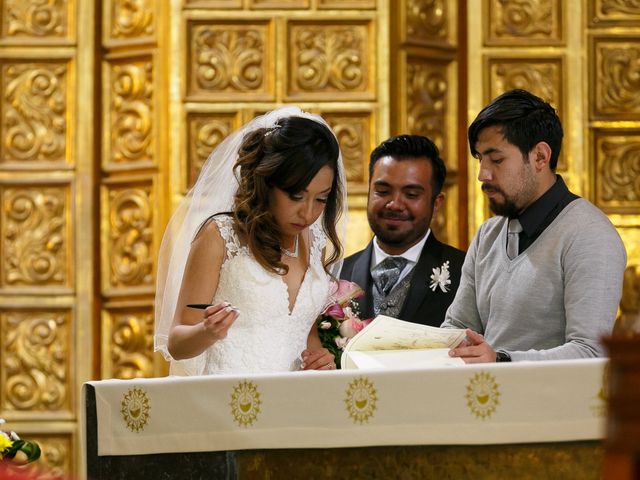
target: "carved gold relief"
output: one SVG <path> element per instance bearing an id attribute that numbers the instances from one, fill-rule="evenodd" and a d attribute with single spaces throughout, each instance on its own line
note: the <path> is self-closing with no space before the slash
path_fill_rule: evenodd
<path id="1" fill-rule="evenodd" d="M 189 146 L 187 162 L 188 162 L 187 168 L 188 188 L 194 183 L 204 163 L 214 148 L 218 146 L 220 142 L 239 127 L 239 115 L 236 113 L 217 113 L 215 114 L 190 114 L 187 121 L 189 130 Z"/>
<path id="2" fill-rule="evenodd" d="M 369 113 L 348 113 L 350 114 L 324 112 L 322 115 L 329 124 L 338 139 L 342 155 L 348 182 L 366 184 L 367 180 L 368 163 L 371 146 L 371 118 Z"/>
<path id="3" fill-rule="evenodd" d="M 268 23 L 257 23 L 251 25 L 237 24 L 195 24 L 191 26 L 190 33 L 191 42 L 189 66 L 190 70 L 190 78 L 189 82 L 191 95 L 204 95 L 208 97 L 227 97 L 231 95 L 241 95 L 244 101 L 248 93 L 261 98 L 270 93 L 271 88 L 269 76 L 271 48 L 270 27 Z"/>
<path id="4" fill-rule="evenodd" d="M 640 42 L 634 41 L 606 41 L 595 39 L 595 69 L 594 76 L 589 80 L 593 88 L 592 93 L 595 97 L 595 116 L 624 115 L 626 120 L 631 116 L 635 119 L 640 119 L 640 64 Z"/>
<path id="5" fill-rule="evenodd" d="M 2 409 L 6 411 L 57 411 L 70 409 L 69 388 L 69 368 L 73 362 L 70 349 L 70 333 L 71 329 L 69 312 L 22 311 L 0 312 L 2 328 L 2 378 L 6 380 L 2 384 Z"/>
<path id="6" fill-rule="evenodd" d="M 137 61 L 120 62 L 110 65 L 111 124 L 105 127 L 109 129 L 111 141 L 111 153 L 108 157 L 112 163 L 120 164 L 138 162 L 152 162 L 154 154 L 153 147 L 153 122 L 154 118 L 153 97 L 152 62 L 147 59 L 141 59 Z"/>
<path id="7" fill-rule="evenodd" d="M 614 207 L 631 208 L 635 214 L 640 206 L 640 135 L 623 134 L 596 134 L 596 155 L 597 173 L 595 177 L 597 198 L 596 203 L 601 208 Z"/>
<path id="8" fill-rule="evenodd" d="M 487 26 L 488 30 L 486 44 L 507 44 L 520 43 L 553 44 L 561 42 L 563 37 L 562 32 L 562 2 L 551 0 L 488 0 L 489 10 Z"/>
<path id="9" fill-rule="evenodd" d="M 153 35 L 154 31 L 154 12 L 153 8 L 155 3 L 151 0 L 111 0 L 110 4 L 111 6 L 111 26 L 110 30 L 112 38 L 133 38 Z"/>
<path id="10" fill-rule="evenodd" d="M 318 8 L 321 9 L 372 9 L 376 7 L 376 0 L 318 0 Z"/>
<path id="11" fill-rule="evenodd" d="M 636 25 L 640 18 L 640 3 L 636 0 L 590 0 L 591 14 L 591 25 L 596 26 L 606 24 L 621 24 Z"/>
<path id="12" fill-rule="evenodd" d="M 446 65 L 429 64 L 410 59 L 407 68 L 407 125 L 408 133 L 427 136 L 435 143 L 443 154 L 447 151 L 446 116 L 449 110 L 448 101 L 449 88 L 447 78 Z"/>
<path id="13" fill-rule="evenodd" d="M 408 0 L 406 6 L 407 40 L 410 42 L 425 42 L 427 43 L 435 41 L 440 42 L 447 39 L 449 35 L 448 1 L 444 0 L 431 0 L 426 2 L 419 0 Z"/>
<path id="14" fill-rule="evenodd" d="M 107 257 L 109 264 L 109 288 L 123 288 L 135 286 L 153 286 L 152 269 L 153 263 L 152 256 L 153 225 L 152 192 L 150 186 L 131 187 L 114 189 L 109 192 L 109 212 Z"/>
<path id="15" fill-rule="evenodd" d="M 67 10 L 69 2 L 62 0 L 6 0 L 2 5 L 3 29 L 4 35 L 9 36 L 61 37 L 67 34 Z"/>
<path id="16" fill-rule="evenodd" d="M 69 233 L 67 219 L 69 206 L 68 191 L 61 187 L 38 186 L 27 188 L 7 188 L 2 191 L 2 224 L 0 228 L 2 233 L 2 287 L 35 286 L 39 287 L 56 286 L 68 286 L 70 281 L 67 263 L 69 259 Z"/>
<path id="17" fill-rule="evenodd" d="M 154 376 L 153 363 L 153 315 L 149 310 L 145 311 L 138 309 L 128 309 L 121 311 L 116 310 L 109 312 L 108 319 L 105 323 L 105 337 L 110 342 L 105 346 L 108 357 L 105 361 L 102 368 L 109 366 L 109 371 L 103 371 L 104 378 L 117 378 L 124 379 L 150 377 Z"/>
<path id="18" fill-rule="evenodd" d="M 59 162 L 65 161 L 66 143 L 66 82 L 67 66 L 63 63 L 14 63 L 2 65 L 2 84 L 4 91 L 2 118 L 2 152 L 0 162 L 32 162 L 36 161 Z"/>
<path id="19" fill-rule="evenodd" d="M 309 6 L 309 0 L 250 0 L 250 7 L 258 9 L 262 8 L 277 9 L 307 9 Z"/>
<path id="20" fill-rule="evenodd" d="M 57 435 L 35 435 L 29 434 L 27 437 L 31 440 L 35 441 L 40 445 L 42 454 L 38 461 L 23 467 L 22 471 L 27 478 L 41 480 L 54 480 L 68 478 L 72 478 L 74 459 L 72 444 L 72 440 L 69 436 Z"/>
<path id="21" fill-rule="evenodd" d="M 370 43 L 368 25 L 355 23 L 342 25 L 299 24 L 291 25 L 289 36 L 289 72 L 288 95 L 294 97 L 326 98 L 326 94 L 330 93 L 336 98 L 349 98 L 356 99 L 371 97 L 365 94 L 369 91 L 370 77 L 369 53 Z"/>

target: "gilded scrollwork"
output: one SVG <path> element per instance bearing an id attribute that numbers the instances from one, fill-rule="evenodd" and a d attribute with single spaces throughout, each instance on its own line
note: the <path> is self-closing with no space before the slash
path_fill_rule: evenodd
<path id="1" fill-rule="evenodd" d="M 598 200 L 605 206 L 640 207 L 640 136 L 606 136 L 598 139 L 597 144 L 597 160 L 599 173 L 596 177 L 598 188 Z"/>
<path id="2" fill-rule="evenodd" d="M 624 23 L 637 21 L 640 17 L 640 5 L 638 0 L 592 0 L 594 3 L 594 11 L 595 15 L 594 19 L 595 23 L 603 21 L 613 21 L 617 23 Z"/>
<path id="3" fill-rule="evenodd" d="M 69 314 L 65 312 L 24 312 L 14 311 L 2 314 L 2 345 L 3 359 L 2 364 L 4 383 L 2 387 L 2 395 L 6 400 L 5 409 L 27 411 L 56 411 L 69 409 L 68 374 L 72 360 L 70 356 L 70 327 Z"/>
<path id="4" fill-rule="evenodd" d="M 640 73 L 640 43 L 621 42 L 616 44 L 612 43 L 603 43 L 598 45 L 596 50 L 597 60 L 597 67 L 596 78 L 592 80 L 596 83 L 598 92 L 596 96 L 597 108 L 600 113 L 613 114 L 633 114 L 640 115 Z"/>
<path id="5" fill-rule="evenodd" d="M 51 480 L 65 478 L 70 478 L 73 471 L 73 456 L 72 441 L 70 437 L 61 435 L 33 436 L 28 437 L 38 442 L 41 448 L 42 454 L 40 459 L 32 465 L 39 471 L 33 473 L 39 473 L 37 476 L 38 480 Z"/>
<path id="6" fill-rule="evenodd" d="M 560 95 L 561 81 L 560 77 L 561 73 L 561 65 L 557 62 L 540 60 L 535 62 L 517 61 L 497 61 L 491 64 L 490 70 L 491 80 L 491 92 L 492 98 L 506 91 L 513 89 L 524 89 L 529 91 L 549 102 L 554 103 Z"/>
<path id="7" fill-rule="evenodd" d="M 153 2 L 150 0 L 111 0 L 111 6 L 112 10 L 111 17 L 112 22 L 111 29 L 111 36 L 114 38 L 133 38 L 153 35 L 154 28 L 153 21 L 154 19 Z"/>
<path id="8" fill-rule="evenodd" d="M 65 286 L 68 281 L 67 268 L 69 235 L 66 217 L 69 213 L 68 194 L 64 189 L 44 186 L 36 188 L 8 188 L 2 192 L 2 219 L 3 285 L 12 287 L 21 286 Z"/>
<path id="9" fill-rule="evenodd" d="M 67 68 L 66 64 L 58 64 L 53 63 L 13 63 L 3 65 L 4 108 L 2 113 L 3 135 L 1 162 L 65 161 L 66 145 L 65 136 L 67 127 L 65 114 L 66 106 L 66 78 Z"/>
<path id="10" fill-rule="evenodd" d="M 199 25 L 193 28 L 192 66 L 196 70 L 192 73 L 197 84 L 197 88 L 210 92 L 254 92 L 264 90 L 264 82 L 267 52 L 265 46 L 266 40 L 266 27 L 257 26 L 207 25 Z"/>
<path id="11" fill-rule="evenodd" d="M 299 25 L 292 27 L 291 70 L 291 93 L 308 92 L 360 92 L 367 89 L 367 74 L 368 62 L 366 48 L 368 44 L 368 34 L 366 26 L 360 25 L 339 26 L 335 25 L 328 26 Z"/>
<path id="12" fill-rule="evenodd" d="M 109 200 L 109 237 L 110 281 L 111 287 L 151 286 L 153 282 L 152 275 L 152 220 L 153 210 L 151 204 L 151 187 L 146 187 L 111 190 Z"/>
<path id="13" fill-rule="evenodd" d="M 153 157 L 153 85 L 152 74 L 153 70 L 151 61 L 142 60 L 138 62 L 112 64 L 111 77 L 112 88 L 111 116 L 112 160 L 117 163 L 143 161 L 151 161 Z"/>
<path id="14" fill-rule="evenodd" d="M 65 35 L 67 30 L 67 17 L 66 10 L 68 7 L 68 2 L 63 0 L 6 0 L 3 4 L 5 22 L 4 29 L 7 35 L 12 36 L 59 37 Z"/>
<path id="15" fill-rule="evenodd" d="M 149 377 L 153 376 L 153 316 L 150 312 L 132 311 L 124 313 L 116 313 L 111 315 L 112 324 L 111 329 L 111 358 L 112 366 L 111 377 L 123 379 Z"/>
<path id="16" fill-rule="evenodd" d="M 418 0 L 409 0 L 406 4 L 407 26 L 407 35 L 409 41 L 441 41 L 449 36 L 448 28 L 448 2 L 444 0 L 430 0 L 426 1 Z"/>
<path id="17" fill-rule="evenodd" d="M 370 132 L 370 124 L 368 115 L 336 115 L 329 113 L 323 115 L 331 127 L 339 142 L 348 182 L 363 183 L 366 181 L 364 173 L 367 169 Z"/>
<path id="18" fill-rule="evenodd" d="M 223 139 L 227 137 L 234 129 L 236 125 L 234 114 L 226 116 L 221 115 L 211 116 L 195 116 L 189 120 L 190 126 L 190 147 L 191 153 L 188 160 L 190 163 L 188 168 L 189 172 L 189 186 L 194 183 L 204 163 L 213 149 L 219 145 Z"/>
<path id="19" fill-rule="evenodd" d="M 414 134 L 424 135 L 433 140 L 441 151 L 445 152 L 447 138 L 446 133 L 447 96 L 448 90 L 447 76 L 444 68 L 423 63 L 409 63 L 407 69 L 407 77 L 409 82 L 407 92 L 407 125 L 409 133 Z"/>
<path id="20" fill-rule="evenodd" d="M 490 40 L 502 42 L 506 41 L 539 39 L 552 40 L 558 40 L 560 36 L 559 27 L 559 19 L 560 13 L 559 6 L 552 0 L 490 0 L 490 15 L 489 34 Z"/>

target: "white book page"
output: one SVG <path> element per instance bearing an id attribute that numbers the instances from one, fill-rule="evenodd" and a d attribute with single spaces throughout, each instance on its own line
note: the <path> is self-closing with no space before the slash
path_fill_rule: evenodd
<path id="1" fill-rule="evenodd" d="M 431 367 L 454 366 L 464 365 L 465 363 L 460 357 L 450 357 L 448 354 L 449 349 L 445 348 L 443 349 L 403 350 L 371 351 L 366 352 L 360 351 L 353 351 L 348 353 L 348 359 L 344 368 L 370 369 L 409 368 Z"/>

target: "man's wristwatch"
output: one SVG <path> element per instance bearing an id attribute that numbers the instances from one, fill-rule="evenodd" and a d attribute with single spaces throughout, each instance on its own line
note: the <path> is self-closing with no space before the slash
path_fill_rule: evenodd
<path id="1" fill-rule="evenodd" d="M 508 353 L 501 351 L 497 351 L 496 354 L 496 362 L 510 362 L 512 361 L 510 356 Z"/>

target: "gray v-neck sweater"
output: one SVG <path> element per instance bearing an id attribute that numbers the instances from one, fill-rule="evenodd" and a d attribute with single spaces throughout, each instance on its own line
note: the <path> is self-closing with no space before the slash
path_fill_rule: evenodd
<path id="1" fill-rule="evenodd" d="M 626 253 L 619 235 L 607 217 L 596 207 L 585 199 L 577 199 L 569 204 L 528 248 L 511 261 L 506 254 L 507 218 L 496 216 L 481 225 L 467 253 L 463 267 L 461 283 L 454 300 L 447 313 L 443 327 L 468 328 L 482 334 L 493 349 L 509 352 L 513 361 L 528 360 L 553 360 L 604 356 L 605 352 L 600 342 L 601 337 L 611 333 L 622 291 L 623 276 L 626 263 Z"/>

